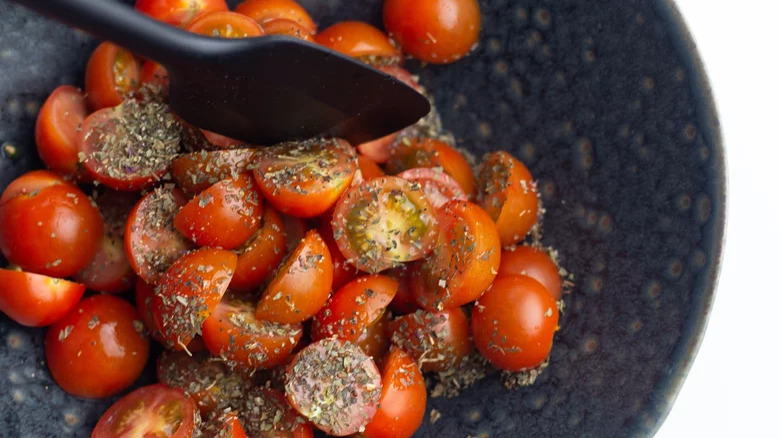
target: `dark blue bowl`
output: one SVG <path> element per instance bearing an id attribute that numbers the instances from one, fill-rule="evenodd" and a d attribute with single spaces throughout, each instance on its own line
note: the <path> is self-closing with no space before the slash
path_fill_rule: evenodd
<path id="1" fill-rule="evenodd" d="M 619 437 L 652 435 L 667 413 L 698 349 L 711 304 L 721 255 L 725 206 L 724 158 L 718 122 L 703 68 L 679 13 L 670 1 L 482 0 L 483 28 L 480 47 L 469 58 L 448 67 L 409 65 L 434 92 L 446 126 L 454 132 L 460 144 L 478 154 L 500 148 L 510 150 L 527 163 L 539 181 L 547 214 L 544 221 L 545 241 L 559 249 L 564 265 L 576 275 L 576 287 L 569 297 L 548 369 L 534 386 L 514 391 L 504 389 L 499 378 L 488 378 L 455 399 L 434 399 L 428 404 L 443 414 L 434 426 L 426 420 L 418 435 L 424 437 L 491 436 Z M 38 106 L 57 84 L 82 84 L 84 62 L 96 41 L 2 1 L 0 9 L 0 145 L 18 147 L 21 156 L 0 159 L 0 186 L 22 173 L 40 165 L 33 144 L 33 125 Z M 70 398 L 53 383 L 43 362 L 42 331 L 23 328 L 0 315 L 0 435 L 7 438 L 86 437 L 109 402 Z M 322 27 L 346 18 L 381 22 L 380 1 L 302 0 Z"/>

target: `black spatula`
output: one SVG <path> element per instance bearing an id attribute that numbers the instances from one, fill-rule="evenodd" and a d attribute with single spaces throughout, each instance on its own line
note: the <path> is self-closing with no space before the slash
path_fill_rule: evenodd
<path id="1" fill-rule="evenodd" d="M 401 82 L 355 60 L 311 43 L 285 36 L 233 39 L 219 39 L 192 34 L 153 20 L 114 0 L 12 0 L 35 10 L 122 46 L 143 57 L 156 61 L 167 68 L 170 78 L 170 104 L 181 117 L 197 126 L 255 144 L 272 144 L 280 141 L 321 136 L 337 136 L 357 144 L 389 134 L 415 122 L 431 110 L 427 99 Z"/>

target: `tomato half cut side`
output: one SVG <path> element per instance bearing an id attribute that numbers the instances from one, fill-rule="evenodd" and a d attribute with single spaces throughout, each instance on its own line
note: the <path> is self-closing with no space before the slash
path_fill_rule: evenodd
<path id="1" fill-rule="evenodd" d="M 391 156 L 387 163 L 387 169 L 389 173 L 397 174 L 405 170 L 424 167 L 430 168 L 441 167 L 443 171 L 456 180 L 461 188 L 470 199 L 475 196 L 477 183 L 472 168 L 464 156 L 453 147 L 443 141 L 428 137 L 420 138 L 405 138 L 398 142 L 394 143 L 390 151 Z"/>
<path id="2" fill-rule="evenodd" d="M 366 272 L 377 273 L 402 263 L 419 259 L 432 250 L 436 237 L 437 224 L 433 208 L 427 200 L 419 186 L 397 177 L 382 177 L 366 181 L 350 189 L 339 201 L 334 212 L 332 224 L 335 239 L 342 253 L 349 263 Z"/>
<path id="3" fill-rule="evenodd" d="M 402 61 L 402 54 L 386 34 L 377 28 L 367 23 L 359 21 L 344 21 L 332 25 L 315 36 L 315 41 L 319 44 L 351 57 L 365 60 L 369 63 L 378 65 L 398 63 Z"/>
<path id="4" fill-rule="evenodd" d="M 187 193 L 197 194 L 220 181 L 230 178 L 236 178 L 242 173 L 248 170 L 249 166 L 253 164 L 259 151 L 252 149 L 233 149 L 221 151 L 200 151 L 182 155 L 173 160 L 171 168 L 171 174 L 178 187 Z"/>
<path id="5" fill-rule="evenodd" d="M 301 5 L 292 0 L 246 0 L 236 6 L 235 11 L 251 18 L 260 24 L 264 27 L 267 23 L 275 20 L 282 19 L 288 20 L 295 23 L 312 35 L 317 34 L 317 27 L 312 18 Z"/>
<path id="6" fill-rule="evenodd" d="M 297 23 L 293 21 L 285 19 L 276 19 L 263 23 L 262 26 L 267 36 L 268 35 L 284 35 L 310 42 L 314 42 L 314 38 L 310 32 Z"/>
<path id="7" fill-rule="evenodd" d="M 85 94 L 77 88 L 67 85 L 62 85 L 52 92 L 41 107 L 36 120 L 35 131 L 35 140 L 38 153 L 47 168 L 62 175 L 74 177 L 78 175 L 80 171 L 78 155 L 78 147 L 79 127 L 88 114 L 87 102 Z"/>
<path id="8" fill-rule="evenodd" d="M 317 216 L 330 209 L 349 186 L 357 171 L 357 157 L 353 147 L 343 140 L 337 139 L 314 139 L 301 142 L 290 142 L 263 149 L 254 170 L 254 174 L 264 197 L 274 208 L 283 213 L 302 218 L 307 218 Z"/>
<path id="9" fill-rule="evenodd" d="M 562 296 L 562 282 L 558 267 L 550 255 L 544 250 L 528 246 L 523 245 L 506 248 L 502 251 L 501 260 L 498 272 L 498 277 L 513 275 L 526 275 L 540 282 L 556 300 L 560 300 Z"/>
<path id="10" fill-rule="evenodd" d="M 225 411 L 220 414 L 214 416 L 205 423 L 203 429 L 203 438 L 247 438 L 246 432 L 241 423 L 236 412 L 231 411 Z"/>
<path id="11" fill-rule="evenodd" d="M 227 11 L 216 11 L 203 14 L 196 18 L 186 26 L 186 30 L 195 33 L 207 36 L 223 38 L 237 38 L 258 37 L 264 35 L 264 31 L 255 21 L 248 17 L 238 13 Z"/>
<path id="12" fill-rule="evenodd" d="M 197 414 L 195 404 L 182 390 L 173 388 L 161 383 L 142 387 L 124 396 L 110 407 L 101 417 L 92 433 L 92 438 L 111 438 L 161 436 L 173 438 L 187 438 L 193 436 L 194 431 L 200 426 L 200 418 Z"/>
<path id="13" fill-rule="evenodd" d="M 94 50 L 86 66 L 85 83 L 86 96 L 90 107 L 92 111 L 119 105 L 136 90 L 140 81 L 140 63 L 131 52 L 109 42 L 103 42 Z"/>
<path id="14" fill-rule="evenodd" d="M 420 184 L 425 195 L 429 202 L 437 209 L 452 200 L 457 200 L 464 201 L 468 200 L 467 196 L 458 183 L 454 179 L 439 168 L 413 168 L 401 172 L 397 176 Z"/>
<path id="15" fill-rule="evenodd" d="M 255 438 L 313 438 L 311 425 L 292 408 L 282 393 L 272 388 L 255 387 L 247 393 L 239 410 L 239 417 L 250 437 Z"/>
<path id="16" fill-rule="evenodd" d="M 272 207 L 264 206 L 258 230 L 242 247 L 237 250 L 238 258 L 236 269 L 230 284 L 232 290 L 247 292 L 252 291 L 260 287 L 279 265 L 285 257 L 287 245 L 287 239 L 282 218 Z"/>
<path id="17" fill-rule="evenodd" d="M 65 316 L 80 300 L 86 289 L 84 285 L 65 280 L 32 273 L 23 272 L 19 270 L 0 269 L 0 282 L 3 286 L 0 290 L 0 311 L 19 324 L 32 327 L 40 327 L 50 325 Z"/>
<path id="18" fill-rule="evenodd" d="M 228 11 L 228 6 L 224 0 L 137 0 L 134 7 L 139 11 L 153 18 L 177 27 L 184 27 L 196 17 L 207 12 L 220 11 Z"/>

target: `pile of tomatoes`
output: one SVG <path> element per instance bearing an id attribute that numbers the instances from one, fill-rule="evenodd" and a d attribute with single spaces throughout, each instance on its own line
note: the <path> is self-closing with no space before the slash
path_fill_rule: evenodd
<path id="1" fill-rule="evenodd" d="M 37 149 L 48 170 L 34 170 L 15 179 L 0 196 L 0 249 L 11 265 L 0 271 L 0 311 L 26 326 L 49 326 L 44 350 L 51 376 L 68 394 L 93 398 L 110 397 L 132 386 L 150 357 L 150 338 L 167 348 L 157 360 L 158 384 L 136 389 L 111 407 L 98 422 L 92 437 L 146 436 L 221 437 L 312 436 L 312 426 L 332 435 L 399 438 L 412 436 L 423 420 L 427 396 L 423 372 L 453 371 L 476 349 L 496 368 L 511 371 L 531 370 L 547 361 L 558 322 L 561 281 L 556 264 L 544 250 L 523 244 L 540 215 L 535 182 L 525 166 L 504 150 L 486 154 L 475 172 L 463 153 L 419 125 L 367 144 L 353 146 L 340 139 L 315 139 L 257 148 L 186 124 L 165 105 L 165 69 L 106 42 L 96 48 L 87 66 L 86 93 L 68 85 L 57 88 L 41 108 L 36 127 Z M 285 34 L 322 44 L 368 62 L 423 92 L 422 86 L 401 65 L 403 51 L 428 62 L 450 63 L 473 48 L 479 31 L 479 11 L 474 0 L 386 0 L 384 14 L 386 27 L 395 40 L 366 23 L 342 22 L 320 32 L 305 10 L 291 0 L 247 0 L 230 13 L 223 0 L 138 0 L 136 8 L 154 18 L 210 36 L 239 37 Z M 437 5 L 450 11 L 448 17 L 437 16 Z M 134 304 L 123 297 L 134 290 Z"/>

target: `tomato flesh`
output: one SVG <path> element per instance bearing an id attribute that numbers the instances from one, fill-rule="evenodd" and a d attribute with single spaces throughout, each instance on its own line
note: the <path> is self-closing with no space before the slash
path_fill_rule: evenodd
<path id="1" fill-rule="evenodd" d="M 437 168 L 413 168 L 399 173 L 397 176 L 420 184 L 425 195 L 434 208 L 438 208 L 452 200 L 457 200 L 464 201 L 468 200 L 467 196 L 458 183 L 450 176 Z"/>
<path id="2" fill-rule="evenodd" d="M 433 168 L 440 167 L 446 173 L 456 180 L 458 184 L 469 198 L 473 198 L 476 193 L 476 180 L 470 165 L 464 156 L 453 147 L 442 141 L 428 137 L 420 138 L 405 138 L 393 145 L 390 150 L 390 158 L 387 164 L 388 172 L 396 174 L 408 169 L 421 168 Z"/>
<path id="3" fill-rule="evenodd" d="M 313 36 L 307 30 L 297 23 L 293 21 L 285 19 L 276 19 L 263 23 L 262 27 L 267 35 L 284 35 L 296 38 L 309 42 L 314 42 Z"/>
<path id="4" fill-rule="evenodd" d="M 253 438 L 313 438 L 311 425 L 292 408 L 282 393 L 272 388 L 256 387 L 249 391 L 239 410 L 239 416 L 248 434 Z"/>

